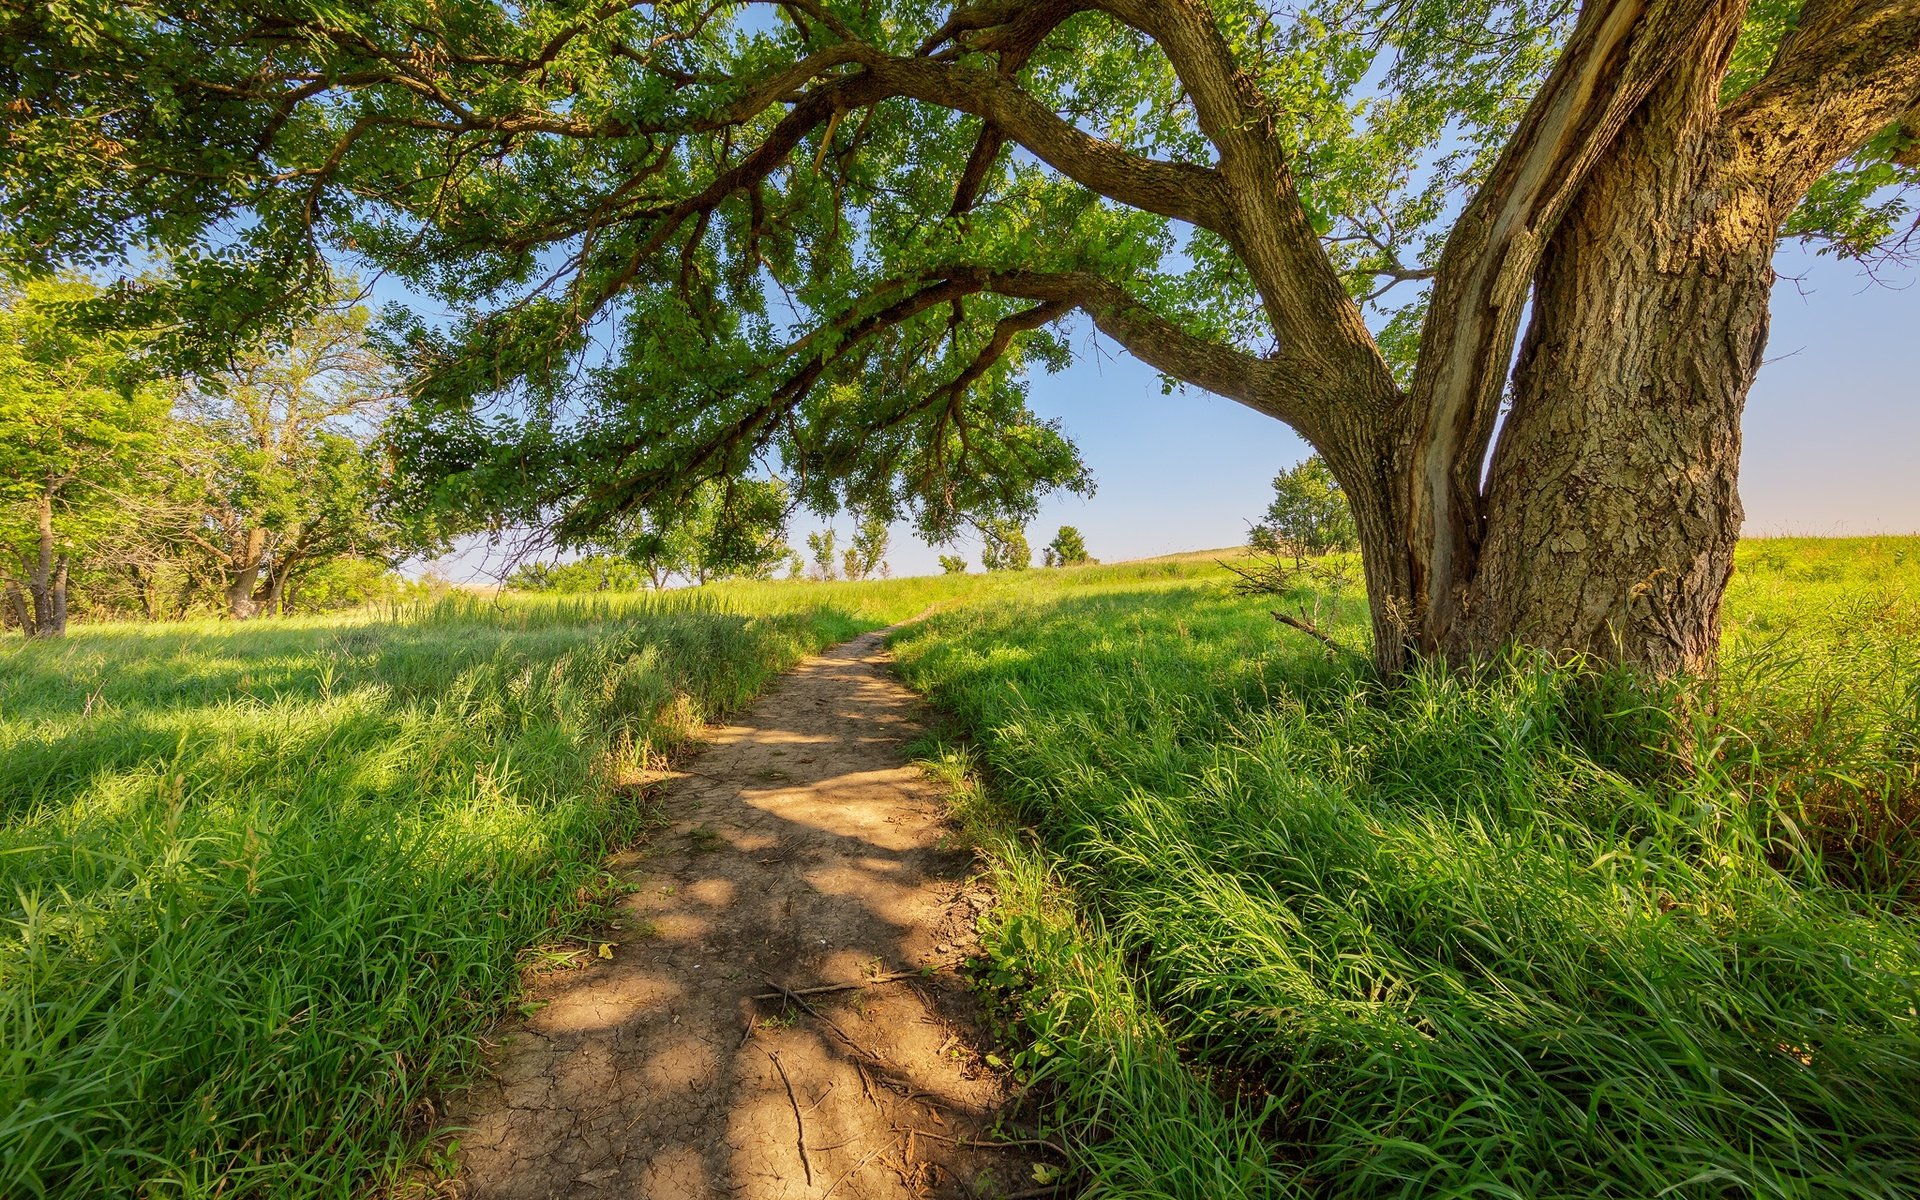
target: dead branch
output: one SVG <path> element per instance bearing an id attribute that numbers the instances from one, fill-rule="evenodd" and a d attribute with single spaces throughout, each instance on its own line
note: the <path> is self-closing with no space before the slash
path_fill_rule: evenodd
<path id="1" fill-rule="evenodd" d="M 797 1146 L 807 1185 L 812 1187 L 813 1179 L 810 1161 L 807 1151 L 804 1121 L 791 1082 L 777 1053 L 769 1051 L 764 1051 L 775 1067 L 782 1081 L 789 1099 L 796 1122 L 797 1136 Z"/>
<path id="2" fill-rule="evenodd" d="M 1270 613 L 1273 618 L 1283 624 L 1300 631 L 1316 639 L 1334 651 L 1349 652 L 1346 647 L 1305 619 L 1291 616 L 1275 610 Z"/>
<path id="3" fill-rule="evenodd" d="M 916 976 L 922 973 L 920 969 L 898 971 L 877 975 L 867 979 L 814 986 L 805 988 L 791 989 L 774 982 L 777 991 L 755 994 L 749 998 L 756 1000 L 772 1000 L 817 995 L 849 990 L 856 990 L 872 985 L 891 982 Z M 952 964 L 937 964 L 932 968 L 936 971 Z"/>

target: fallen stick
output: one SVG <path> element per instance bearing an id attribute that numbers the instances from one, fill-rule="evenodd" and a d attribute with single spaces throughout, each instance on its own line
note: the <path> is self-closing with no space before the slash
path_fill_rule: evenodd
<path id="1" fill-rule="evenodd" d="M 801 995 L 788 989 L 769 977 L 766 981 L 778 990 L 778 996 L 800 1007 L 804 1012 L 825 1024 L 844 1043 L 859 1054 L 878 1064 L 887 1065 L 886 1059 L 863 1046 L 843 1030 L 838 1024 L 821 1012 Z"/>
<path id="2" fill-rule="evenodd" d="M 809 996 L 863 988 L 870 985 L 892 982 L 921 975 L 924 969 L 915 969 L 887 973 L 858 981 L 828 984 L 802 988 L 787 988 L 769 979 L 769 983 L 780 990 L 773 992 L 754 994 L 750 998 L 756 1000 L 769 1000 L 790 997 Z M 927 969 L 938 970 L 950 964 L 937 964 Z"/>
<path id="3" fill-rule="evenodd" d="M 804 1122 L 791 1082 L 776 1052 L 762 1051 L 769 1057 L 780 1076 L 789 1099 L 796 1122 L 798 1152 L 802 1163 L 807 1185 L 811 1188 L 813 1181 L 812 1170 L 806 1147 L 806 1138 Z"/>
<path id="4" fill-rule="evenodd" d="M 850 1178 L 866 1167 L 877 1156 L 897 1144 L 897 1137 L 885 1143 L 871 1151 L 853 1167 L 832 1184 L 823 1196 L 821 1200 L 831 1200 L 832 1195 Z"/>
<path id="5" fill-rule="evenodd" d="M 1053 1143 L 1040 1139 L 1016 1139 L 997 1141 L 952 1137 L 920 1129 L 910 1129 L 919 1136 L 932 1138 L 955 1145 L 972 1147 L 1002 1149 L 1022 1147 L 1035 1147 L 1044 1148 L 1065 1156 L 1065 1151 Z"/>
<path id="6" fill-rule="evenodd" d="M 1331 649 L 1342 652 L 1348 652 L 1347 648 L 1306 620 L 1293 617 L 1278 611 L 1271 611 L 1271 616 L 1281 623 L 1304 633 L 1318 640 Z"/>

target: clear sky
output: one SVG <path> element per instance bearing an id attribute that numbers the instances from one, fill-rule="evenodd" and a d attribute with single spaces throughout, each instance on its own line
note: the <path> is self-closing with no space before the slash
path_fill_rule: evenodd
<path id="1" fill-rule="evenodd" d="M 1781 251 L 1767 359 L 1749 397 L 1741 481 L 1749 534 L 1920 532 L 1920 270 L 1883 272 L 1877 284 L 1857 267 L 1790 246 Z M 1237 544 L 1270 498 L 1272 475 L 1308 454 L 1305 444 L 1283 424 L 1196 389 L 1163 396 L 1157 376 L 1110 343 L 1087 334 L 1082 322 L 1079 359 L 1065 372 L 1033 378 L 1031 400 L 1040 415 L 1059 419 L 1079 445 L 1100 486 L 1093 497 L 1061 496 L 1048 500 L 1027 533 L 1036 557 L 1061 523 L 1079 526 L 1094 557 L 1116 560 Z M 889 559 L 896 575 L 934 572 L 937 554 L 897 526 Z M 792 527 L 795 546 L 824 522 L 803 512 Z M 961 551 L 978 568 L 978 544 L 968 540 Z"/>
<path id="2" fill-rule="evenodd" d="M 1877 284 L 1857 267 L 1790 246 L 1781 251 L 1767 359 L 1748 400 L 1742 482 L 1749 534 L 1920 532 L 1920 270 L 1883 272 Z M 1309 453 L 1303 442 L 1281 423 L 1193 388 L 1166 396 L 1156 374 L 1080 324 L 1078 333 L 1079 359 L 1065 372 L 1034 377 L 1030 397 L 1040 416 L 1059 419 L 1080 447 L 1099 484 L 1093 497 L 1057 496 L 1047 500 L 1027 533 L 1036 556 L 1062 523 L 1079 527 L 1093 556 L 1109 561 L 1238 544 L 1269 499 L 1272 475 Z M 888 559 L 895 574 L 935 573 L 938 553 L 901 525 L 895 528 Z M 454 578 L 485 578 L 501 561 L 470 549 L 446 564 Z M 802 511 L 789 532 L 796 548 L 825 522 Z M 978 570 L 979 544 L 969 538 L 958 549 Z"/>

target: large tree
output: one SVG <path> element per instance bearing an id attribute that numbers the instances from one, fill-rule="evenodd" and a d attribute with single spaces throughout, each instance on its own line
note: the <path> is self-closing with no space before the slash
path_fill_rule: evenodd
<path id="1" fill-rule="evenodd" d="M 199 528 L 195 536 L 229 615 L 239 619 L 282 610 L 288 586 L 301 573 L 338 557 L 387 558 L 394 539 L 375 509 L 378 466 L 365 447 L 382 408 L 399 394 L 393 371 L 366 338 L 370 315 L 363 306 L 343 305 L 322 310 L 280 338 L 248 346 L 233 354 L 226 368 L 208 375 L 183 403 L 183 416 L 201 435 L 191 459 L 202 481 Z"/>
<path id="2" fill-rule="evenodd" d="M 357 253 L 449 307 L 454 319 L 407 329 L 418 397 L 400 441 L 425 497 L 580 527 L 775 458 L 807 503 L 914 515 L 936 537 L 972 520 L 1030 517 L 1036 492 L 1087 483 L 1072 444 L 1025 409 L 1022 371 L 1064 360 L 1062 325 L 1076 312 L 1175 382 L 1225 395 L 1292 425 L 1325 457 L 1356 510 L 1381 665 L 1394 669 L 1412 652 L 1475 655 L 1509 642 L 1592 651 L 1665 670 L 1708 662 L 1738 526 L 1739 416 L 1765 341 L 1773 248 L 1784 232 L 1867 254 L 1894 237 L 1919 170 L 1920 0 L 1304 0 L 966 0 L 950 7 L 874 0 L 720 3 L 240 0 L 191 6 L 82 0 L 9 10 L 0 83 L 11 97 L 0 183 L 12 249 L 39 262 L 97 258 L 138 240 L 171 247 L 179 286 L 122 296 L 127 312 L 199 314 L 181 345 L 295 310 L 287 290 L 321 278 L 327 251 Z"/>
<path id="3" fill-rule="evenodd" d="M 82 279 L 45 278 L 0 290 L 0 574 L 11 620 L 30 636 L 60 636 L 67 631 L 70 577 L 79 559 L 106 538 L 145 485 L 140 464 L 155 455 L 169 407 L 166 390 L 143 376 L 137 345 L 119 335 L 91 333 L 75 325 L 72 306 L 95 294 L 95 286 Z"/>

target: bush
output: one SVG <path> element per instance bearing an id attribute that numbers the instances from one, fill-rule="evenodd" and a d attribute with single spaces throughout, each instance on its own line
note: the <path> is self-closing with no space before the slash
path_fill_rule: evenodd
<path id="1" fill-rule="evenodd" d="M 1351 509 L 1343 490 L 1322 458 L 1317 453 L 1294 467 L 1279 473 L 1274 480 L 1275 496 L 1261 521 L 1252 527 L 1250 543 L 1256 551 L 1299 559 L 1358 549 L 1358 536 Z"/>

